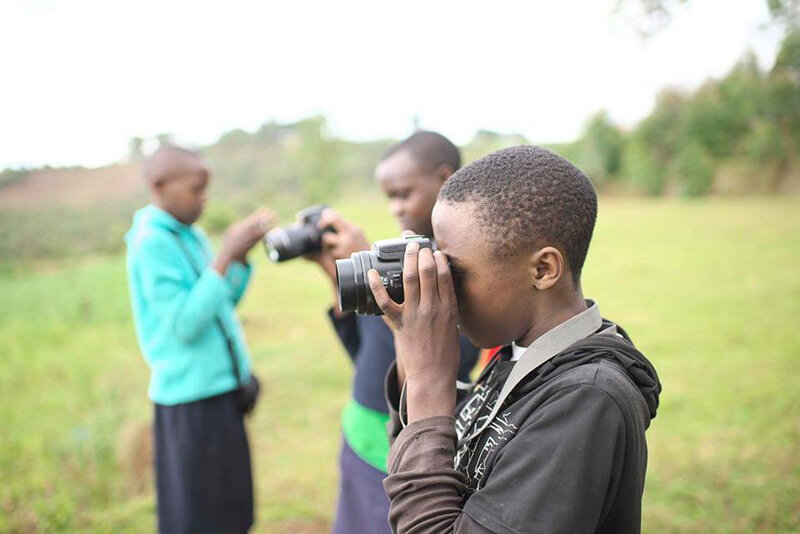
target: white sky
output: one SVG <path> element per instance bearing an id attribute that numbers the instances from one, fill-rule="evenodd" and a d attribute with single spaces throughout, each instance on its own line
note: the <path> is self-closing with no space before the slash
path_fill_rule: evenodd
<path id="1" fill-rule="evenodd" d="M 415 115 L 423 127 L 440 131 L 458 143 L 467 142 L 478 128 L 521 133 L 535 142 L 569 141 L 578 135 L 585 120 L 604 107 L 619 124 L 632 125 L 648 113 L 659 90 L 667 86 L 693 88 L 709 77 L 720 77 L 751 47 L 764 67 L 770 67 L 781 35 L 762 28 L 768 17 L 765 0 L 689 0 L 664 32 L 644 42 L 622 18 L 612 16 L 614 0 L 458 1 L 287 1 L 281 2 L 130 0 L 2 0 L 0 7 L 0 168 L 24 165 L 103 165 L 124 157 L 129 137 L 170 132 L 187 144 L 206 144 L 232 128 L 254 129 L 267 120 L 292 121 L 318 112 L 326 114 L 334 134 L 357 140 L 403 136 L 410 133 Z"/>

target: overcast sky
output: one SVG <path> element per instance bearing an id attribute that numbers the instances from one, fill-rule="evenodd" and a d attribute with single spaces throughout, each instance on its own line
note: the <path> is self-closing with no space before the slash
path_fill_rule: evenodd
<path id="1" fill-rule="evenodd" d="M 534 142 L 569 141 L 578 135 L 585 121 L 598 109 L 607 109 L 615 121 L 630 127 L 651 110 L 656 93 L 667 85 L 692 89 L 708 78 L 722 76 L 751 47 L 764 67 L 771 67 L 780 35 L 762 28 L 768 17 L 765 0 L 692 0 L 678 11 L 671 25 L 657 36 L 643 42 L 622 16 L 613 16 L 614 0 L 493 2 L 405 1 L 274 2 L 134 0 L 3 0 L 0 4 L 0 168 L 25 165 L 104 165 L 125 156 L 128 138 L 170 132 L 187 144 L 206 144 L 232 128 L 254 129 L 267 120 L 292 121 L 318 112 L 327 115 L 333 133 L 356 140 L 403 136 L 410 133 L 415 115 L 423 127 L 438 130 L 459 143 L 467 142 L 478 128 L 521 133 Z"/>

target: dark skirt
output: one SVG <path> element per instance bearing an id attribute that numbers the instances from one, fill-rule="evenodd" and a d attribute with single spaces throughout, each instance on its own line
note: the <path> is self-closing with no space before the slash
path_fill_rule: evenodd
<path id="1" fill-rule="evenodd" d="M 172 406 L 155 405 L 154 440 L 158 522 L 159 532 L 166 534 L 199 533 L 246 533 L 253 523 L 253 490 L 249 449 L 242 416 L 238 411 L 232 392 L 200 401 Z"/>
<path id="2" fill-rule="evenodd" d="M 390 502 L 386 494 L 382 483 L 386 474 L 376 469 L 357 456 L 344 440 L 340 457 L 340 477 L 338 501 L 335 520 L 332 530 L 333 534 L 391 534 L 391 530 L 388 520 L 389 506 Z"/>

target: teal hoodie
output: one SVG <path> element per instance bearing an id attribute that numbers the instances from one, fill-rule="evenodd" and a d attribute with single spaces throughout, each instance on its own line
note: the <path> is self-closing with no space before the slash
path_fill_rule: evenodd
<path id="1" fill-rule="evenodd" d="M 213 255 L 208 238 L 198 226 L 182 224 L 167 212 L 149 204 L 135 213 L 131 229 L 126 233 L 127 253 L 127 272 L 134 319 L 139 345 L 152 372 L 148 396 L 157 404 L 172 405 L 200 400 L 230 391 L 237 387 L 224 335 L 215 320 L 217 316 L 233 342 L 241 375 L 246 381 L 250 373 L 250 360 L 243 332 L 234 309 L 244 293 L 251 274 L 251 267 L 232 262 L 224 278 L 209 266 Z M 191 260 L 200 272 L 199 278 L 186 252 L 192 255 Z"/>

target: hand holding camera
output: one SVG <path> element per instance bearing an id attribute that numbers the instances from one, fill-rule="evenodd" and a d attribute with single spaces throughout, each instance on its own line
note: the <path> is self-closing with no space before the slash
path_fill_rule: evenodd
<path id="1" fill-rule="evenodd" d="M 344 219 L 334 210 L 325 205 L 317 205 L 305 209 L 297 213 L 297 222 L 291 225 L 274 229 L 266 236 L 265 241 L 269 256 L 275 262 L 283 262 L 300 256 L 319 262 L 320 256 L 328 255 L 334 259 L 344 258 L 355 252 L 368 249 L 369 245 L 360 228 Z"/>
<path id="2" fill-rule="evenodd" d="M 340 216 L 335 210 L 329 208 L 323 211 L 322 216 L 318 224 L 319 228 L 332 228 L 333 232 L 323 234 L 322 239 L 323 251 L 331 256 L 335 260 L 348 258 L 351 254 L 370 249 L 370 245 L 361 229 Z"/>
<path id="3" fill-rule="evenodd" d="M 374 303 L 385 315 L 385 319 L 394 333 L 398 365 L 403 371 L 407 389 L 407 407 L 409 423 L 430 417 L 453 414 L 455 408 L 456 398 L 455 382 L 457 377 L 460 354 L 457 321 L 457 306 L 451 271 L 446 256 L 440 251 L 433 251 L 431 247 L 422 245 L 425 238 L 413 237 L 405 238 L 409 244 L 403 247 L 402 276 L 403 299 L 399 301 L 391 296 L 384 277 L 377 268 L 367 270 L 369 287 Z"/>
<path id="4" fill-rule="evenodd" d="M 336 292 L 338 285 L 335 264 L 336 260 L 346 258 L 356 252 L 369 249 L 369 245 L 361 229 L 340 216 L 335 210 L 328 208 L 323 211 L 322 216 L 318 223 L 318 227 L 333 229 L 322 234 L 322 246 L 320 250 L 306 255 L 303 257 L 318 264 L 330 279 Z"/>
<path id="5" fill-rule="evenodd" d="M 395 303 L 402 303 L 404 298 L 403 266 L 407 247 L 413 243 L 417 249 L 434 249 L 431 240 L 422 236 L 409 235 L 401 238 L 378 241 L 373 245 L 371 250 L 352 253 L 349 259 L 336 260 L 336 270 L 339 306 L 342 312 L 353 311 L 360 315 L 382 315 L 383 312 L 376 302 L 368 280 L 368 272 L 375 269 L 378 274 L 379 280 L 384 290 Z"/>
<path id="6" fill-rule="evenodd" d="M 220 250 L 213 263 L 212 267 L 223 276 L 232 260 L 245 263 L 247 254 L 252 247 L 262 239 L 267 232 L 274 224 L 277 216 L 272 211 L 265 208 L 260 208 L 244 219 L 229 226 L 225 232 Z"/>
<path id="7" fill-rule="evenodd" d="M 325 205 L 317 205 L 305 209 L 297 213 L 297 222 L 291 225 L 274 229 L 264 239 L 269 257 L 275 262 L 283 262 L 300 256 L 318 264 L 329 277 L 336 291 L 337 280 L 334 261 L 344 258 L 355 252 L 368 249 L 369 245 L 360 228 L 344 219 L 334 210 Z"/>
<path id="8" fill-rule="evenodd" d="M 334 231 L 331 227 L 319 226 L 323 211 L 327 209 L 327 205 L 317 205 L 305 209 L 297 213 L 297 222 L 288 226 L 276 228 L 267 234 L 264 240 L 268 255 L 273 262 L 282 262 L 306 255 L 317 253 L 321 250 L 323 233 Z"/>

